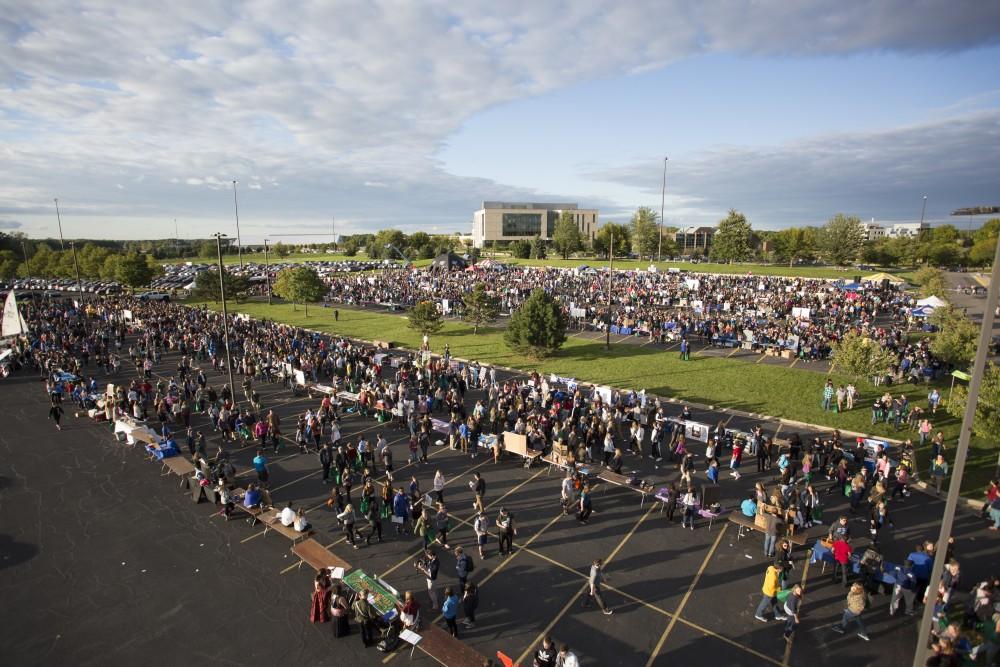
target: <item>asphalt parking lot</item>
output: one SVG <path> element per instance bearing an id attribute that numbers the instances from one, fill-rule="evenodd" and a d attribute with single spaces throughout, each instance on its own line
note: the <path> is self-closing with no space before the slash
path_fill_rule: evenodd
<path id="1" fill-rule="evenodd" d="M 0 626 L 0 664 L 123 664 L 152 658 L 162 665 L 201 661 L 248 664 L 283 661 L 307 664 L 379 664 L 410 659 L 407 651 L 387 656 L 363 647 L 357 635 L 335 640 L 330 627 L 308 623 L 312 572 L 290 553 L 288 539 L 238 520 L 227 523 L 207 504 L 197 504 L 140 451 L 114 441 L 109 427 L 69 416 L 59 434 L 46 419 L 46 398 L 38 378 L 22 373 L 0 383 L 0 403 L 5 409 L 0 466 L 0 590 L 4 595 L 7 621 Z M 778 622 L 763 624 L 753 618 L 765 566 L 759 535 L 736 540 L 736 527 L 723 520 L 689 531 L 668 523 L 658 504 L 628 488 L 600 488 L 595 495 L 595 517 L 585 526 L 561 514 L 558 504 L 559 475 L 538 467 L 526 470 L 512 459 L 495 465 L 490 456 L 472 459 L 442 447 L 433 448 L 428 466 L 407 466 L 404 430 L 349 415 L 341 427 L 344 439 L 382 431 L 393 446 L 397 481 L 416 475 L 426 490 L 436 469 L 448 479 L 444 498 L 457 523 L 448 541 L 473 549 L 471 473 L 480 470 L 488 483 L 486 502 L 491 519 L 502 505 L 515 515 L 518 527 L 514 554 L 500 559 L 491 541 L 491 557 L 477 565 L 473 579 L 481 585 L 477 628 L 461 630 L 462 639 L 488 657 L 500 650 L 528 665 L 531 651 L 543 633 L 570 644 L 586 665 L 724 664 L 728 665 L 869 664 L 889 656 L 910 660 L 916 637 L 915 619 L 887 616 L 888 596 L 879 596 L 865 618 L 872 642 L 833 633 L 829 626 L 839 619 L 844 592 L 814 567 L 805 570 L 803 549 L 794 576 L 807 579 L 803 624 L 788 653 Z M 322 505 L 330 488 L 321 483 L 317 459 L 289 445 L 271 459 L 271 488 L 276 505 L 290 500 L 307 509 L 322 543 L 353 565 L 379 575 L 400 590 L 423 591 L 423 578 L 412 566 L 420 543 L 410 536 L 396 537 L 387 523 L 384 542 L 355 550 L 345 543 L 332 513 Z M 935 538 L 943 502 L 916 492 L 912 497 L 891 507 L 896 529 L 882 542 L 886 560 L 898 563 L 919 539 Z M 957 549 L 966 591 L 998 560 L 997 538 L 971 513 L 961 513 L 956 521 Z M 604 596 L 615 614 L 580 608 L 590 561 L 603 557 L 610 580 Z M 319 401 L 293 395 L 276 384 L 260 388 L 264 408 L 278 411 L 288 432 L 294 416 Z M 745 463 L 743 479 L 722 481 L 723 505 L 733 506 L 754 483 L 772 475 L 752 472 Z M 625 462 L 658 485 L 678 476 L 674 468 L 630 458 Z M 228 445 L 239 472 L 247 479 L 255 447 Z M 456 584 L 453 556 L 442 553 L 440 585 Z M 844 497 L 833 494 L 824 509 L 827 518 L 845 508 Z M 167 353 L 158 369 L 165 374 L 176 365 L 176 356 Z M 414 665 L 439 664 L 417 650 Z M 714 424 L 720 416 L 696 412 L 695 418 Z M 209 454 L 220 440 L 209 431 Z M 223 377 L 210 371 L 210 381 L 221 386 Z M 734 417 L 731 427 L 747 427 Z"/>

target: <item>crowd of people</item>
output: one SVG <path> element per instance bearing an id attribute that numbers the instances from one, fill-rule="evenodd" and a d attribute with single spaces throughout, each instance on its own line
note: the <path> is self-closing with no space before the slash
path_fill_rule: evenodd
<path id="1" fill-rule="evenodd" d="M 327 505 L 336 515 L 346 541 L 356 549 L 383 541 L 386 522 L 399 538 L 418 540 L 425 551 L 415 564 L 424 576 L 431 610 L 441 612 L 449 631 L 457 637 L 460 612 L 467 628 L 475 626 L 479 597 L 472 550 L 448 541 L 452 520 L 440 470 L 431 477 L 428 451 L 436 441 L 468 456 L 504 457 L 503 432 L 524 435 L 530 448 L 548 454 L 562 451 L 567 476 L 559 482 L 561 508 L 585 525 L 593 514 L 592 469 L 601 467 L 620 474 L 646 458 L 670 477 L 665 510 L 670 524 L 680 508 L 682 527 L 696 529 L 697 485 L 729 484 L 719 472 L 727 466 L 735 484 L 744 458 L 756 459 L 757 471 L 776 474 L 773 486 L 759 481 L 740 509 L 752 517 L 765 505 L 776 508 L 788 531 L 803 530 L 822 522 L 830 494 L 843 493 L 849 497 L 848 517 L 835 523 L 828 536 L 842 583 L 849 582 L 843 544 L 853 551 L 861 538 L 849 535 L 851 517 L 867 523 L 866 549 L 878 553 L 882 536 L 893 528 L 889 508 L 908 497 L 910 483 L 924 471 L 933 479 L 945 444 L 937 437 L 933 461 L 919 462 L 909 441 L 896 452 L 870 451 L 863 443 L 843 440 L 838 432 L 806 442 L 794 434 L 781 443 L 758 427 L 746 434 L 716 424 L 704 442 L 691 439 L 683 427 L 691 412 L 642 393 L 566 385 L 536 373 L 502 379 L 492 367 L 419 354 L 386 355 L 373 347 L 272 322 L 230 318 L 229 352 L 245 401 L 238 409 L 226 366 L 221 315 L 205 309 L 119 298 L 95 302 L 80 310 L 67 303 L 24 302 L 23 310 L 33 334 L 14 343 L 14 363 L 34 368 L 44 376 L 51 401 L 50 416 L 58 426 L 64 399 L 89 410 L 99 403 L 96 375 L 119 376 L 126 361 L 135 377 L 122 377 L 104 410 L 153 424 L 160 435 L 184 442 L 202 477 L 220 490 L 222 512 L 228 519 L 238 502 L 250 507 L 271 507 L 267 453 L 288 446 L 316 457 L 323 482 L 331 486 Z M 782 290 L 784 278 L 764 289 L 771 279 L 739 278 L 710 284 L 734 304 L 743 295 L 757 306 L 803 303 L 870 324 L 880 309 L 898 306 L 886 290 L 842 302 L 840 293 L 810 285 L 803 295 Z M 769 559 L 758 620 L 769 610 L 786 622 L 784 635 L 791 639 L 802 615 L 803 589 L 791 584 L 792 550 L 777 528 L 765 535 L 764 554 Z M 346 635 L 353 615 L 366 646 L 374 643 L 375 618 L 363 596 L 353 596 L 321 574 L 316 578 L 311 618 L 318 622 L 333 620 L 335 635 Z M 357 396 L 348 402 L 329 396 L 291 419 L 295 427 L 286 431 L 276 410 L 263 407 L 258 390 L 263 383 L 293 384 L 295 373 Z M 483 474 L 467 480 L 475 498 L 475 546 L 480 559 L 490 558 L 493 538 L 501 555 L 512 551 L 518 524 L 505 507 L 490 517 Z M 403 480 L 385 432 L 344 439 L 340 424 L 347 413 L 398 424 L 407 439 L 407 460 L 418 472 Z M 637 294 L 623 297 L 619 305 L 671 304 L 678 277 L 622 274 L 621 295 Z M 911 611 L 922 598 L 919 586 L 928 559 L 912 555 L 901 568 L 891 606 Z M 225 443 L 237 441 L 256 443 L 255 480 L 241 497 L 235 495 L 235 472 Z M 970 596 L 978 623 L 995 628 L 983 651 L 996 655 L 996 617 L 989 613 L 1000 590 L 992 578 Z M 546 269 L 531 284 L 554 289 L 578 285 L 566 295 L 598 294 L 601 286 Z M 870 596 L 871 581 L 863 577 L 852 585 L 839 632 L 853 622 L 864 639 L 857 587 Z M 587 596 L 606 614 L 612 613 L 600 593 L 606 577 L 600 560 L 591 566 Z M 538 650 L 539 664 L 571 665 L 576 656 L 547 640 Z M 401 606 L 401 629 L 420 627 L 420 602 L 408 591 Z M 311 526 L 304 512 L 289 504 L 281 511 L 282 523 L 302 532 Z M 935 602 L 944 620 L 960 581 L 957 569 Z M 357 275 L 352 300 L 365 301 L 379 283 Z M 947 627 L 936 641 L 940 656 L 961 650 Z M 1000 505 L 994 483 L 985 509 L 1000 527 Z M 153 373 L 167 351 L 178 359 L 170 376 Z M 442 557 L 447 559 L 457 583 L 440 588 Z M 904 359 L 923 364 L 922 350 L 899 345 Z M 435 277 L 459 291 L 462 273 Z M 527 292 L 501 281 L 509 299 L 522 299 Z M 222 441 L 215 453 L 208 452 L 208 431 Z M 722 322 L 730 311 L 720 309 L 702 321 Z M 849 408 L 847 395 L 833 391 L 838 407 Z M 423 283 L 415 282 L 403 294 L 419 295 Z M 428 474 L 429 489 L 421 489 L 420 476 Z M 417 281 L 397 274 L 396 281 Z"/>
<path id="2" fill-rule="evenodd" d="M 828 358 L 833 343 L 852 330 L 863 330 L 911 360 L 904 372 L 914 365 L 921 369 L 932 362 L 912 350 L 903 350 L 902 324 L 908 320 L 914 300 L 892 283 L 865 283 L 860 289 L 824 280 L 750 275 L 720 275 L 631 271 L 603 272 L 542 267 L 507 266 L 501 269 L 494 268 L 452 272 L 407 268 L 362 275 L 338 275 L 328 278 L 330 301 L 356 305 L 391 304 L 408 307 L 422 300 L 447 301 L 449 309 L 461 314 L 464 297 L 477 283 L 498 299 L 502 312 L 512 312 L 538 287 L 559 298 L 580 325 L 601 329 L 609 325 L 662 341 L 694 337 L 719 343 L 750 341 L 757 347 L 774 346 L 790 349 L 807 360 Z"/>

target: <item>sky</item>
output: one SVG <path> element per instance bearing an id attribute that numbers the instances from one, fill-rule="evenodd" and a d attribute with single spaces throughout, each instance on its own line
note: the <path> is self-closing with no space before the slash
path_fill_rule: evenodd
<path id="1" fill-rule="evenodd" d="M 954 208 L 1000 203 L 1000 3 L 977 0 L 713 1 L 390 2 L 173 0 L 169 3 L 36 0 L 0 0 L 0 231 L 20 231 L 32 237 L 57 236 L 56 198 L 67 238 L 169 238 L 196 238 L 235 232 L 234 179 L 242 240 L 328 240 L 321 235 L 372 232 L 385 228 L 442 233 L 469 232 L 473 212 L 485 200 L 569 201 L 600 209 L 602 220 L 626 220 L 637 206 L 650 206 L 674 226 L 713 224 L 735 207 L 759 230 L 820 223 L 839 212 L 884 222 L 919 220 L 926 195 L 925 220 L 947 223 Z"/>

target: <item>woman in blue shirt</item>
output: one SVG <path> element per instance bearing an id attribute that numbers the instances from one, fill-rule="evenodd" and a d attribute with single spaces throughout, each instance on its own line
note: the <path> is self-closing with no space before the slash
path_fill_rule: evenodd
<path id="1" fill-rule="evenodd" d="M 456 620 L 457 616 L 459 601 L 458 597 L 454 593 L 452 587 L 447 587 L 444 592 L 445 598 L 441 608 L 441 611 L 450 632 L 453 637 L 458 637 L 458 629 Z"/>

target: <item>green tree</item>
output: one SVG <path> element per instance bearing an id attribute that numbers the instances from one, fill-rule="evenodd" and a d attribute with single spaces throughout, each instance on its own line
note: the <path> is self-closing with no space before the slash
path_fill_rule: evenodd
<path id="1" fill-rule="evenodd" d="M 408 310 L 408 326 L 412 329 L 420 333 L 425 336 L 429 336 L 440 331 L 443 326 L 443 320 L 440 312 L 435 302 L 425 300 L 418 303 Z"/>
<path id="2" fill-rule="evenodd" d="M 830 219 L 820 231 L 818 241 L 819 248 L 831 263 L 841 266 L 848 265 L 856 260 L 860 253 L 865 237 L 864 230 L 859 219 L 855 216 L 847 216 L 839 213 Z"/>
<path id="3" fill-rule="evenodd" d="M 121 283 L 134 289 L 134 288 L 148 285 L 156 274 L 156 271 L 147 259 L 148 255 L 131 252 L 117 258 L 115 278 Z"/>
<path id="4" fill-rule="evenodd" d="M 476 283 L 472 290 L 464 295 L 464 301 L 465 307 L 463 317 L 465 321 L 474 324 L 474 334 L 478 334 L 479 326 L 496 320 L 499 315 L 500 309 L 499 298 L 487 292 L 483 283 Z"/>
<path id="5" fill-rule="evenodd" d="M 546 241 L 539 236 L 536 236 L 532 242 L 531 251 L 532 257 L 535 259 L 545 259 L 547 254 Z"/>
<path id="6" fill-rule="evenodd" d="M 902 236 L 888 240 L 887 245 L 887 250 L 894 259 L 894 266 L 915 266 L 917 262 L 920 250 L 920 242 L 915 238 L 907 236 Z"/>
<path id="7" fill-rule="evenodd" d="M 717 229 L 712 238 L 711 258 L 716 261 L 732 263 L 747 260 L 751 255 L 753 250 L 751 226 L 744 215 L 734 209 L 730 209 L 726 218 L 720 221 Z"/>
<path id="8" fill-rule="evenodd" d="M 615 256 L 627 254 L 632 245 L 631 234 L 629 225 L 619 224 L 608 222 L 601 226 L 595 236 L 593 247 L 595 254 L 607 257 L 611 242 L 612 234 L 614 239 Z"/>
<path id="9" fill-rule="evenodd" d="M 368 247 L 368 254 L 371 258 L 394 259 L 399 259 L 398 253 L 393 249 L 386 246 L 393 246 L 401 251 L 405 248 L 407 244 L 405 234 L 399 230 L 391 229 L 386 230 L 381 230 L 375 234 L 373 241 Z"/>
<path id="10" fill-rule="evenodd" d="M 295 303 L 302 303 L 305 308 L 305 314 L 308 318 L 308 303 L 318 301 L 326 294 L 328 288 L 314 268 L 307 266 L 294 266 L 280 272 L 272 288 L 273 292 L 293 303 L 293 311 Z"/>
<path id="11" fill-rule="evenodd" d="M 270 247 L 275 256 L 282 258 L 287 257 L 291 253 L 292 249 L 290 246 L 280 241 Z"/>
<path id="12" fill-rule="evenodd" d="M 559 219 L 556 224 L 554 231 L 552 240 L 554 249 L 561 255 L 564 260 L 569 258 L 570 255 L 582 249 L 583 245 L 580 232 L 572 211 L 567 210 L 562 212 Z"/>
<path id="13" fill-rule="evenodd" d="M 954 243 L 959 240 L 959 230 L 953 225 L 949 224 L 945 224 L 931 230 L 930 235 L 930 240 L 934 243 Z"/>
<path id="14" fill-rule="evenodd" d="M 650 207 L 639 207 L 631 218 L 630 225 L 632 246 L 640 261 L 646 258 L 652 258 L 657 251 L 659 240 L 657 222 L 658 216 Z M 616 233 L 616 255 L 618 246 L 618 237 Z"/>
<path id="15" fill-rule="evenodd" d="M 995 240 L 1000 234 L 1000 218 L 993 218 L 984 223 L 973 235 L 973 239 L 977 242 L 987 240 Z"/>
<path id="16" fill-rule="evenodd" d="M 913 274 L 914 281 L 920 288 L 920 294 L 925 297 L 934 296 L 938 296 L 944 298 L 947 292 L 947 284 L 943 272 L 936 268 L 932 267 L 924 267 Z"/>
<path id="17" fill-rule="evenodd" d="M 217 266 L 197 273 L 195 280 L 195 286 L 191 292 L 192 296 L 199 300 L 210 300 L 214 302 L 221 302 L 221 292 Z M 224 270 L 223 279 L 227 299 L 232 299 L 238 303 L 245 296 L 249 289 L 249 282 L 246 277 L 234 275 L 231 270 Z"/>
<path id="18" fill-rule="evenodd" d="M 833 354 L 838 370 L 851 377 L 859 379 L 864 378 L 882 377 L 886 375 L 897 361 L 894 354 L 870 338 L 860 336 L 852 332 L 833 345 Z"/>
<path id="19" fill-rule="evenodd" d="M 549 356 L 559 349 L 566 340 L 567 318 L 559 302 L 540 288 L 536 288 L 517 310 L 513 314 L 504 333 L 504 341 L 509 348 L 534 359 L 540 359 Z"/>
<path id="20" fill-rule="evenodd" d="M 974 357 L 978 344 L 979 328 L 954 307 L 950 305 L 937 308 L 933 311 L 929 319 L 939 329 L 931 342 L 931 351 L 939 358 L 957 367 L 962 368 L 968 367 Z"/>
<path id="21" fill-rule="evenodd" d="M 0 279 L 7 280 L 14 278 L 17 273 L 19 265 L 23 263 L 18 259 L 16 254 L 11 250 L 0 250 Z"/>
<path id="22" fill-rule="evenodd" d="M 783 261 L 788 261 L 790 267 L 798 259 L 806 259 L 812 256 L 816 245 L 816 237 L 815 230 L 811 228 L 797 228 L 793 227 L 779 231 L 772 237 L 776 256 Z"/>
<path id="23" fill-rule="evenodd" d="M 997 442 L 1000 438 L 1000 368 L 990 361 L 986 366 L 981 385 L 972 428 L 975 434 L 991 442 Z M 956 384 L 947 405 L 948 412 L 959 420 L 963 419 L 968 397 L 968 388 L 963 385 Z"/>
<path id="24" fill-rule="evenodd" d="M 213 241 L 203 241 L 198 246 L 198 257 L 211 259 L 217 257 L 217 243 Z"/>
<path id="25" fill-rule="evenodd" d="M 357 255 L 358 249 L 358 243 L 353 237 L 343 243 L 342 250 L 344 255 L 349 257 L 353 257 Z"/>
<path id="26" fill-rule="evenodd" d="M 922 259 L 929 264 L 937 266 L 954 264 L 960 261 L 963 255 L 962 248 L 953 241 L 934 241 L 927 243 L 922 243 L 918 252 L 918 257 Z"/>
<path id="27" fill-rule="evenodd" d="M 532 243 L 525 240 L 518 240 L 510 243 L 510 251 L 512 256 L 519 259 L 528 259 L 531 257 L 532 249 Z"/>

